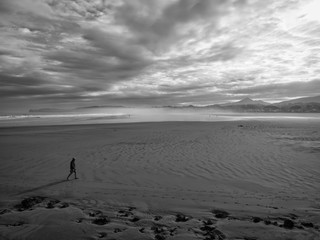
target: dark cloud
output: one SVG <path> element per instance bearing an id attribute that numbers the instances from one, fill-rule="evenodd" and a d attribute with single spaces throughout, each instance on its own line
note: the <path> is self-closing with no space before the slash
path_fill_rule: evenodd
<path id="1" fill-rule="evenodd" d="M 4 56 L 7 55 L 8 56 L 13 55 L 13 52 L 9 50 L 1 49 L 0 50 L 0 56 Z"/>
<path id="2" fill-rule="evenodd" d="M 96 84 L 90 84 L 90 87 L 85 83 L 77 85 L 75 84 L 72 86 L 66 86 L 43 74 L 38 74 L 34 73 L 29 76 L 13 76 L 1 73 L 0 76 L 0 87 L 1 85 L 0 94 L 0 98 L 11 98 L 13 99 L 26 98 L 59 99 L 72 99 L 76 98 L 80 99 L 85 94 L 101 90 L 101 86 L 93 86 Z"/>
<path id="3" fill-rule="evenodd" d="M 50 62 L 54 62 L 57 64 L 51 64 L 43 69 L 47 71 L 64 73 L 70 75 L 75 76 L 81 79 L 87 79 L 89 84 L 97 85 L 107 83 L 111 83 L 137 76 L 143 69 L 152 64 L 152 60 L 147 55 L 145 50 L 128 39 L 120 35 L 111 34 L 96 28 L 86 29 L 83 32 L 83 37 L 87 42 L 86 48 L 77 47 L 67 50 L 58 50 L 47 53 L 43 56 Z M 96 80 L 96 82 L 92 82 L 91 80 Z"/>
<path id="4" fill-rule="evenodd" d="M 87 40 L 94 46 L 99 49 L 102 54 L 109 57 L 114 57 L 122 61 L 147 62 L 146 56 L 144 55 L 145 51 L 142 47 L 134 43 L 134 41 L 126 38 L 125 36 L 113 34 L 108 33 L 96 28 L 86 29 L 84 33 L 83 38 Z"/>
<path id="5" fill-rule="evenodd" d="M 111 61 L 108 65 L 108 61 L 97 57 L 98 55 L 93 53 L 82 51 L 67 51 L 60 50 L 56 51 L 50 52 L 44 56 L 48 60 L 55 61 L 59 64 L 51 64 L 46 70 L 52 70 L 56 69 L 56 71 L 69 72 L 75 71 L 79 70 L 80 72 L 88 70 L 93 72 L 105 69 L 107 72 L 112 67 L 113 63 Z"/>
<path id="6" fill-rule="evenodd" d="M 14 11 L 15 7 L 13 3 L 14 1 L 7 0 L 4 0 L 0 1 L 0 13 L 5 14 L 12 13 Z"/>
<path id="7" fill-rule="evenodd" d="M 79 78 L 79 81 L 89 81 L 88 84 L 93 84 L 110 83 L 115 82 L 137 76 L 141 71 L 144 68 L 149 64 L 147 61 L 129 61 L 109 55 L 110 56 L 103 54 L 100 50 L 88 51 L 77 51 L 59 51 L 51 52 L 45 55 L 45 57 L 47 60 L 56 62 L 56 64 L 52 64 L 45 68 L 45 70 L 52 72 L 64 73 L 70 76 L 73 76 Z M 96 82 L 92 82 L 92 80 L 96 80 Z"/>
<path id="8" fill-rule="evenodd" d="M 58 83 L 43 74 L 32 73 L 28 76 L 14 76 L 2 73 L 0 75 L 0 94 L 1 98 L 11 98 L 16 99 L 30 97 L 44 97 L 49 98 L 53 95 L 70 94 L 74 94 L 75 90 L 79 91 L 76 87 L 67 88 L 62 86 Z"/>
<path id="9" fill-rule="evenodd" d="M 50 83 L 47 81 L 38 77 L 32 76 L 34 77 L 28 76 L 12 76 L 1 73 L 0 74 L 0 86 L 4 86 L 2 87 L 9 86 L 14 86 L 18 87 L 23 86 L 37 86 Z"/>
<path id="10" fill-rule="evenodd" d="M 297 81 L 285 83 L 276 83 L 263 85 L 244 88 L 237 89 L 230 91 L 234 94 L 245 94 L 251 96 L 258 96 L 262 98 L 269 98 L 281 96 L 291 97 L 302 96 L 311 96 L 317 94 L 314 89 L 320 89 L 320 79 L 316 79 L 306 82 L 299 82 Z"/>
<path id="11" fill-rule="evenodd" d="M 173 42 L 177 42 L 180 38 L 189 34 L 188 31 L 184 30 L 184 26 L 196 22 L 201 21 L 202 24 L 195 24 L 195 28 L 203 27 L 207 25 L 214 26 L 219 16 L 227 10 L 223 6 L 227 5 L 229 1 L 221 0 L 179 0 L 165 6 L 160 6 L 155 3 L 157 2 L 141 1 L 128 1 L 117 9 L 116 16 L 117 23 L 124 24 L 137 38 L 138 42 L 145 46 L 152 51 L 170 47 Z M 143 14 L 141 14 L 141 9 L 143 9 Z M 160 7 L 164 8 L 159 11 Z"/>
<path id="12" fill-rule="evenodd" d="M 30 0 L 1 0 L 0 10 L 1 14 L 0 19 L 4 26 L 9 26 L 14 29 L 17 28 L 25 28 L 35 33 L 35 32 L 39 33 L 37 37 L 32 40 L 35 41 L 43 41 L 43 37 L 46 39 L 46 44 L 55 43 L 55 41 L 59 36 L 63 32 L 69 32 L 73 33 L 78 32 L 80 26 L 77 20 L 68 16 L 60 16 L 48 3 L 48 1 Z M 41 33 L 45 34 L 45 36 L 41 36 Z M 20 37 L 24 37 L 20 33 Z"/>
<path id="13" fill-rule="evenodd" d="M 72 90 L 68 89 L 69 90 L 64 89 L 59 86 L 49 86 L 41 85 L 39 86 L 18 86 L 20 87 L 10 86 L 2 87 L 0 91 L 1 98 L 14 98 L 16 99 L 30 97 L 39 97 L 52 98 L 51 94 L 64 94 L 68 93 L 72 94 L 73 92 Z"/>

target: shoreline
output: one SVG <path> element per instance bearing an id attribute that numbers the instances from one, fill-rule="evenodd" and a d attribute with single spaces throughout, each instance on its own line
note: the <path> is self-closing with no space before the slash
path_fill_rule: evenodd
<path id="1" fill-rule="evenodd" d="M 319 122 L 320 113 L 245 113 L 212 113 L 208 112 L 202 113 L 191 113 L 193 112 L 181 113 L 171 113 L 171 115 L 166 113 L 162 115 L 159 114 L 154 116 L 128 114 L 122 114 L 123 118 L 115 117 L 118 116 L 91 117 L 84 115 L 80 115 L 76 117 L 45 117 L 47 116 L 31 118 L 3 119 L 0 120 L 0 128 L 13 127 L 21 127 L 54 126 L 60 126 L 83 125 L 106 124 L 142 123 L 180 122 L 227 122 L 231 121 L 235 122 L 240 121 L 287 121 L 304 122 L 308 121 L 313 122 Z"/>

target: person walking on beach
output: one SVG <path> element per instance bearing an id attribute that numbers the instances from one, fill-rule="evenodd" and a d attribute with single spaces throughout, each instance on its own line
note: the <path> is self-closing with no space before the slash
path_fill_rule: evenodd
<path id="1" fill-rule="evenodd" d="M 75 179 L 78 179 L 76 175 L 75 159 L 76 158 L 72 158 L 71 162 L 70 163 L 70 172 L 67 178 L 68 181 L 69 179 L 69 178 L 74 172 L 75 175 Z"/>

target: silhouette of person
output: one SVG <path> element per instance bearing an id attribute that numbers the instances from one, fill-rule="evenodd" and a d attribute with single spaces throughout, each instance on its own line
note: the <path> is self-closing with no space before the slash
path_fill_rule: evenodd
<path id="1" fill-rule="evenodd" d="M 72 158 L 71 162 L 70 163 L 70 172 L 67 178 L 68 181 L 69 179 L 69 178 L 74 172 L 75 175 L 75 179 L 78 179 L 76 175 L 75 159 L 76 158 Z"/>

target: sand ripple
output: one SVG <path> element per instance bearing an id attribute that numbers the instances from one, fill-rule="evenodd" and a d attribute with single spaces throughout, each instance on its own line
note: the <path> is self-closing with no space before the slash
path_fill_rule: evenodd
<path id="1" fill-rule="evenodd" d="M 320 154 L 319 147 L 320 131 L 318 125 L 277 125 L 273 123 L 243 122 L 240 128 L 238 123 L 232 122 L 200 123 L 192 122 L 184 123 L 147 123 L 49 127 L 27 128 L 11 128 L 3 129 L 1 138 L 2 160 L 0 170 L 0 180 L 5 184 L 16 183 L 18 188 L 26 188 L 43 183 L 51 179 L 63 179 L 67 176 L 69 161 L 73 155 L 77 157 L 78 174 L 83 185 L 77 190 L 90 192 L 89 186 L 98 186 L 107 191 L 111 185 L 124 186 L 129 186 L 134 189 L 164 189 L 168 192 L 175 189 L 206 192 L 222 190 L 226 193 L 238 190 L 254 192 L 271 192 L 276 195 L 281 194 L 290 197 L 303 198 L 306 194 L 311 200 L 316 198 L 320 183 Z M 64 191 L 68 194 L 71 186 L 66 186 Z"/>

